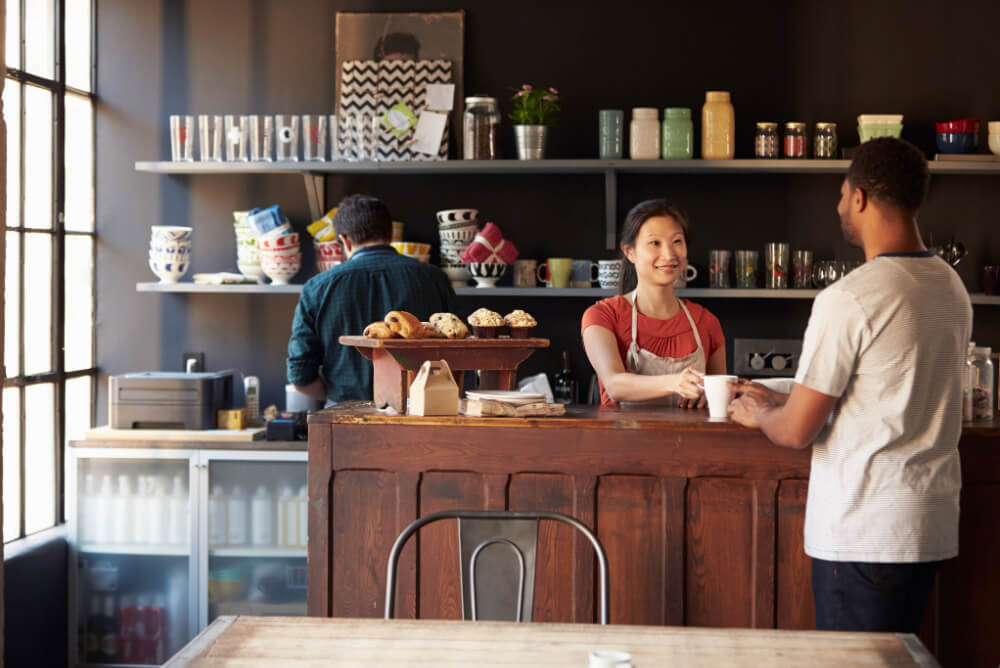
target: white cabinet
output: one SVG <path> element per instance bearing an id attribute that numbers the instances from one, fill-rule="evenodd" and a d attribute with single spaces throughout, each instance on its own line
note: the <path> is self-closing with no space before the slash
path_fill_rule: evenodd
<path id="1" fill-rule="evenodd" d="M 70 623 L 72 664 L 122 664 L 159 665 L 220 614 L 306 615 L 306 442 L 276 443 L 273 450 L 199 449 L 180 442 L 181 448 L 95 447 L 82 440 L 67 452 L 67 509 L 72 549 Z"/>

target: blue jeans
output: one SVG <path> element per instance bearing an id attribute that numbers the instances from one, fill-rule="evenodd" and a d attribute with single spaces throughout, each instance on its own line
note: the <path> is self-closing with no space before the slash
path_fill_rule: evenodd
<path id="1" fill-rule="evenodd" d="M 813 558 L 812 563 L 812 581 L 816 613 L 816 626 L 818 630 L 918 633 L 936 574 L 944 561 L 904 563 L 832 562 Z"/>

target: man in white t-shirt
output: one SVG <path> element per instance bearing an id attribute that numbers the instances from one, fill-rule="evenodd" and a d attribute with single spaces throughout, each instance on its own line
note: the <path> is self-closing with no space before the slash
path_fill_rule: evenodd
<path id="1" fill-rule="evenodd" d="M 971 334 L 972 311 L 968 295 L 955 270 L 923 245 L 915 219 L 930 181 L 926 161 L 917 148 L 899 139 L 883 138 L 862 143 L 844 179 L 837 209 L 846 241 L 864 249 L 867 262 L 818 294 L 813 306 L 791 395 L 780 395 L 744 381 L 734 386 L 739 395 L 728 408 L 733 421 L 760 429 L 778 446 L 813 449 L 805 521 L 805 551 L 811 558 L 817 629 L 918 633 L 934 578 L 942 561 L 957 556 L 961 475 L 958 449 L 968 342 Z"/>

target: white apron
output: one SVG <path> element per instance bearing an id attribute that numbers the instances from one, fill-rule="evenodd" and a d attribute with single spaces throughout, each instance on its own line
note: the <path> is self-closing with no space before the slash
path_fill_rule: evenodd
<path id="1" fill-rule="evenodd" d="M 661 357 L 639 347 L 637 341 L 637 310 L 635 304 L 635 290 L 630 295 L 632 306 L 632 317 L 631 328 L 632 340 L 626 354 L 626 371 L 641 375 L 653 375 L 676 374 L 690 368 L 703 373 L 706 371 L 706 358 L 699 332 L 683 300 L 677 299 L 691 326 L 697 346 L 695 351 L 681 358 Z M 631 405 L 654 405 L 677 406 L 681 395 L 670 395 L 665 397 L 637 402 L 620 402 L 622 406 Z"/>

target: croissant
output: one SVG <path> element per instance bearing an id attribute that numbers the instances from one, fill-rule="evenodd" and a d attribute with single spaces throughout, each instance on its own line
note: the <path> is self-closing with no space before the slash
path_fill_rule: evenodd
<path id="1" fill-rule="evenodd" d="M 423 328 L 420 320 L 410 313 L 403 311 L 390 311 L 384 318 L 386 325 L 396 334 L 404 338 L 421 338 Z"/>
<path id="2" fill-rule="evenodd" d="M 372 323 L 365 328 L 363 332 L 364 337 L 376 339 L 382 339 L 393 338 L 397 336 L 384 321 L 379 321 Z"/>

